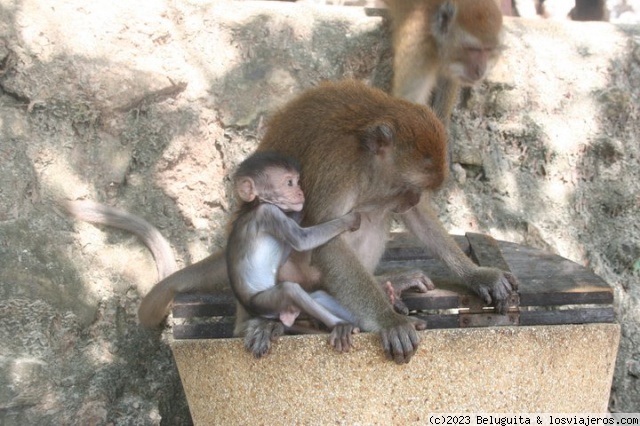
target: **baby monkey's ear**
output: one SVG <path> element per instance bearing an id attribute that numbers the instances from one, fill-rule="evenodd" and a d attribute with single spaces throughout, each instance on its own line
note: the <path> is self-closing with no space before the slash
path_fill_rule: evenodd
<path id="1" fill-rule="evenodd" d="M 253 179 L 249 177 L 240 177 L 236 182 L 236 189 L 239 196 L 244 202 L 251 202 L 257 197 L 256 191 L 255 184 Z"/>

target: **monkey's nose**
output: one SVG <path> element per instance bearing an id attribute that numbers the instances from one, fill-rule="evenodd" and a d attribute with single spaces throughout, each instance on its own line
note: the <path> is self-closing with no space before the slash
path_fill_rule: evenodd
<path id="1" fill-rule="evenodd" d="M 472 77 L 474 78 L 476 82 L 480 80 L 484 77 L 486 70 L 486 66 L 482 65 L 479 65 L 475 67 L 474 72 Z"/>

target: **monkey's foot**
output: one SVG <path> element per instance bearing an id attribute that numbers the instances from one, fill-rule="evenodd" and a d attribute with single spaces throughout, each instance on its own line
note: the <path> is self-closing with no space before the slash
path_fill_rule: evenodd
<path id="1" fill-rule="evenodd" d="M 271 343 L 276 341 L 281 336 L 284 334 L 284 326 L 280 321 L 276 321 L 263 318 L 253 318 L 248 321 L 244 343 L 246 349 L 253 354 L 256 358 L 260 358 L 267 354 L 271 347 Z"/>
<path id="2" fill-rule="evenodd" d="M 412 270 L 388 276 L 379 277 L 381 283 L 386 294 L 388 295 L 390 302 L 393 306 L 395 311 L 404 315 L 408 315 L 409 311 L 407 307 L 402 300 L 401 296 L 404 291 L 411 289 L 421 293 L 424 293 L 435 288 L 435 286 L 429 277 L 424 274 L 421 270 Z"/>
<path id="3" fill-rule="evenodd" d="M 291 306 L 280 313 L 279 318 L 282 323 L 287 327 L 291 327 L 301 312 L 300 310 L 295 307 Z"/>
<path id="4" fill-rule="evenodd" d="M 336 351 L 340 353 L 349 351 L 352 345 L 352 335 L 360 332 L 360 329 L 352 324 L 348 323 L 338 323 L 333 329 L 330 334 L 329 343 L 333 346 Z"/>

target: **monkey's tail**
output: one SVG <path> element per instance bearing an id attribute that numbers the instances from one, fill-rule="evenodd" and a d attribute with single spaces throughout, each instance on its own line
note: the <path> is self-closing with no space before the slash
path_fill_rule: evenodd
<path id="1" fill-rule="evenodd" d="M 142 218 L 122 210 L 95 202 L 86 200 L 78 200 L 74 201 L 64 201 L 63 206 L 74 218 L 84 221 L 110 226 L 131 232 L 140 238 L 152 253 L 156 262 L 159 278 L 161 280 L 178 270 L 177 264 L 171 247 L 167 240 L 162 236 L 158 229 Z"/>
<path id="2" fill-rule="evenodd" d="M 167 281 L 161 281 L 153 287 L 149 293 L 144 296 L 138 309 L 138 317 L 141 324 L 146 327 L 154 327 L 160 324 L 168 312 L 171 304 L 175 295 L 175 293 L 168 288 Z"/>

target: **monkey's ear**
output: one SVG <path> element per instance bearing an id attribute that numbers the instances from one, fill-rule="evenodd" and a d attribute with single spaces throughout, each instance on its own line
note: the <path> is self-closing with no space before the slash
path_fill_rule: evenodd
<path id="1" fill-rule="evenodd" d="M 236 183 L 236 189 L 240 198 L 245 202 L 251 202 L 255 199 L 257 195 L 254 180 L 248 177 L 241 177 Z"/>
<path id="2" fill-rule="evenodd" d="M 393 147 L 394 140 L 394 132 L 388 124 L 382 123 L 367 127 L 362 134 L 360 139 L 363 146 L 372 152 L 377 155 L 383 154 Z"/>
<path id="3" fill-rule="evenodd" d="M 448 0 L 442 4 L 432 18 L 433 22 L 431 27 L 435 37 L 441 40 L 446 38 L 453 24 L 457 11 L 457 6 L 450 0 Z"/>

